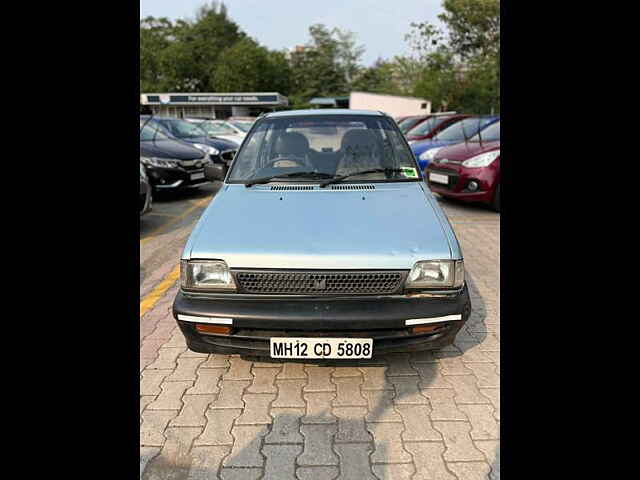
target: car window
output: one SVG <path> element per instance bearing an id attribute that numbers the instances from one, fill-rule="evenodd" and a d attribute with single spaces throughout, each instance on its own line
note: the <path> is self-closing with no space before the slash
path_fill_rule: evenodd
<path id="1" fill-rule="evenodd" d="M 406 133 L 413 128 L 425 117 L 410 117 L 400 122 L 399 126 L 400 130 L 404 133 Z"/>
<path id="2" fill-rule="evenodd" d="M 238 128 L 244 132 L 248 132 L 253 124 L 253 122 L 245 121 L 232 121 L 228 123 L 230 123 Z"/>
<path id="3" fill-rule="evenodd" d="M 235 130 L 223 123 L 203 122 L 200 126 L 210 134 L 225 135 L 232 135 L 237 134 Z"/>
<path id="4" fill-rule="evenodd" d="M 493 118 L 485 117 L 474 117 L 470 118 L 467 118 L 461 121 L 457 122 L 441 131 L 437 135 L 432 138 L 435 141 L 446 141 L 461 142 L 472 137 L 474 135 L 483 127 L 494 120 Z"/>
<path id="5" fill-rule="evenodd" d="M 140 141 L 162 140 L 166 140 L 168 137 L 161 131 L 157 127 L 153 127 L 147 123 L 142 129 L 140 133 Z M 141 120 L 141 128 L 145 123 L 145 121 Z"/>
<path id="6" fill-rule="evenodd" d="M 479 142 L 481 141 L 485 142 L 496 141 L 500 142 L 500 123 L 499 121 L 490 125 L 482 130 L 476 135 L 469 141 Z"/>
<path id="7" fill-rule="evenodd" d="M 450 117 L 443 117 L 433 117 L 419 124 L 407 132 L 407 136 L 419 136 L 428 135 L 432 130 Z"/>
<path id="8" fill-rule="evenodd" d="M 205 136 L 206 134 L 198 125 L 181 120 L 175 119 L 177 120 L 171 120 L 163 121 L 163 123 L 170 131 L 173 135 L 179 138 L 193 138 Z"/>
<path id="9" fill-rule="evenodd" d="M 243 182 L 280 173 L 287 174 L 297 171 L 318 172 L 325 175 L 340 176 L 371 169 L 407 169 L 405 173 L 370 173 L 358 180 L 377 180 L 417 178 L 415 159 L 392 120 L 385 117 L 349 115 L 339 116 L 320 115 L 307 117 L 287 117 L 264 119 L 254 128 L 240 151 L 235 157 L 229 177 L 229 182 Z"/>

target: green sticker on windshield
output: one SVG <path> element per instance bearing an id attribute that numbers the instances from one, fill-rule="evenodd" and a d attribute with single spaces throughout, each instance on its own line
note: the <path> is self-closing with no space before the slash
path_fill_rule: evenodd
<path id="1" fill-rule="evenodd" d="M 418 176 L 417 172 L 415 168 L 408 167 L 404 167 L 401 169 L 404 176 L 410 178 L 417 178 Z"/>

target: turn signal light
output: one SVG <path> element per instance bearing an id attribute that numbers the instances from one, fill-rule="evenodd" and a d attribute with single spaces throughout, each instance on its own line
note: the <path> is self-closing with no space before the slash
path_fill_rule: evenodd
<path id="1" fill-rule="evenodd" d="M 203 333 L 218 334 L 222 334 L 227 335 L 231 333 L 231 327 L 227 326 L 216 325 L 208 324 L 196 324 L 195 327 L 198 332 Z"/>
<path id="2" fill-rule="evenodd" d="M 411 330 L 413 334 L 429 333 L 434 331 L 437 330 L 443 326 L 443 324 L 431 324 L 427 325 L 422 325 L 413 327 Z"/>

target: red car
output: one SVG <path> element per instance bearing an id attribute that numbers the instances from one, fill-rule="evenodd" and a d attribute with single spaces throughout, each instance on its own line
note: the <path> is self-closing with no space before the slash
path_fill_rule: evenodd
<path id="1" fill-rule="evenodd" d="M 430 189 L 444 197 L 457 199 L 468 202 L 482 202 L 488 204 L 496 211 L 500 212 L 500 122 L 497 121 L 466 142 L 444 147 L 439 150 L 425 169 L 425 178 Z"/>
<path id="2" fill-rule="evenodd" d="M 465 114 L 445 115 L 438 115 L 436 114 L 422 121 L 408 131 L 405 135 L 409 143 L 430 139 L 442 130 L 459 121 L 470 116 Z"/>

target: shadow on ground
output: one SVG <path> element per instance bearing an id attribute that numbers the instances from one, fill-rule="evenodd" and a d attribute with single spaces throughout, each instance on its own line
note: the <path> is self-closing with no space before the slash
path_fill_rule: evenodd
<path id="1" fill-rule="evenodd" d="M 156 230 L 161 228 L 163 234 L 168 233 L 181 226 L 182 222 L 172 222 L 171 217 L 167 217 L 166 214 L 178 215 L 193 205 L 193 202 L 210 196 L 214 198 L 222 184 L 215 181 L 213 185 L 208 185 L 198 188 L 190 188 L 173 192 L 153 192 L 153 207 L 151 211 L 140 218 L 140 241 L 144 240 L 150 234 Z M 162 227 L 167 224 L 167 228 Z"/>

